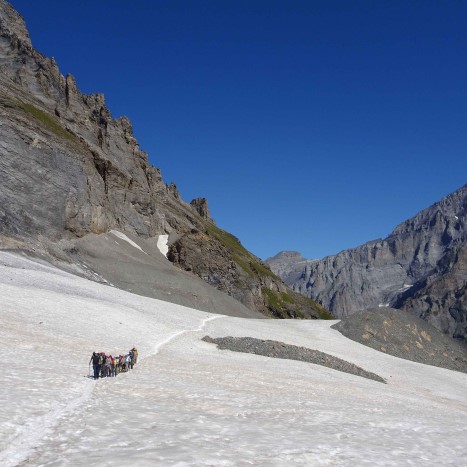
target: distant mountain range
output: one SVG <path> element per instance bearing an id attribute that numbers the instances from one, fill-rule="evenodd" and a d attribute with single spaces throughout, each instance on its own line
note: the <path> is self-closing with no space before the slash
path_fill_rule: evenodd
<path id="1" fill-rule="evenodd" d="M 113 119 L 102 94 L 82 95 L 72 75 L 62 76 L 55 60 L 44 56 L 33 47 L 23 18 L 4 0 L 0 1 L 0 249 L 21 249 L 54 262 L 61 267 L 94 280 L 101 280 L 131 291 L 208 311 L 258 317 L 258 311 L 265 316 L 314 318 L 330 316 L 321 306 L 289 288 L 256 257 L 245 249 L 238 239 L 216 226 L 210 218 L 207 201 L 200 197 L 187 204 L 182 200 L 175 185 L 165 183 L 159 170 L 148 163 L 148 156 L 139 146 L 127 117 Z"/>
<path id="2" fill-rule="evenodd" d="M 466 225 L 467 203 L 467 184 L 400 225 L 384 240 L 374 240 L 358 247 L 346 250 L 318 261 L 306 260 L 297 252 L 282 252 L 265 262 L 295 290 L 317 301 L 337 317 L 342 318 L 355 312 L 380 306 L 389 306 L 405 310 L 423 318 L 443 332 L 460 339 L 467 339 L 467 241 Z"/>

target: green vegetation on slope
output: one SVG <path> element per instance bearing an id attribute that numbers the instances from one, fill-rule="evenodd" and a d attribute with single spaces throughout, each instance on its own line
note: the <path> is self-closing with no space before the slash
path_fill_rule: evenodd
<path id="1" fill-rule="evenodd" d="M 265 307 L 272 316 L 283 319 L 292 318 L 304 319 L 310 315 L 302 310 L 313 310 L 313 315 L 322 319 L 335 319 L 332 315 L 321 306 L 312 300 L 293 291 L 285 292 L 279 292 L 263 285 L 269 283 L 263 279 L 271 279 L 276 283 L 282 282 L 269 268 L 261 263 L 261 261 L 243 247 L 238 239 L 233 235 L 219 228 L 215 225 L 211 223 L 206 223 L 205 228 L 208 234 L 220 242 L 230 253 L 233 261 L 252 278 L 258 278 L 262 285 L 261 290 Z M 246 285 L 239 283 L 236 285 L 240 288 Z"/>
<path id="2" fill-rule="evenodd" d="M 291 308 L 286 306 L 292 304 L 292 305 L 296 304 L 295 300 L 288 294 L 284 292 L 276 292 L 263 286 L 261 290 L 264 297 L 265 297 L 267 306 L 273 313 L 275 315 L 280 318 L 286 319 L 291 317 L 287 310 Z M 303 313 L 298 309 L 294 309 L 294 314 L 293 318 L 304 319 L 305 317 Z"/>
<path id="3" fill-rule="evenodd" d="M 219 228 L 211 223 L 206 223 L 205 227 L 209 234 L 216 238 L 219 241 L 231 252 L 233 260 L 247 273 L 252 277 L 256 276 L 265 277 L 270 277 L 276 279 L 276 277 L 270 270 L 270 269 L 260 263 L 258 259 L 244 248 L 235 236 Z"/>
<path id="4" fill-rule="evenodd" d="M 268 308 L 279 318 L 288 318 L 292 317 L 298 319 L 305 319 L 306 317 L 300 309 L 313 309 L 316 313 L 319 319 L 330 320 L 335 319 L 334 316 L 320 305 L 309 298 L 292 291 L 291 293 L 283 292 L 276 292 L 263 286 L 262 293 L 266 300 Z"/>
<path id="5" fill-rule="evenodd" d="M 37 120 L 45 127 L 59 137 L 65 138 L 69 140 L 73 140 L 74 136 L 69 132 L 62 127 L 57 119 L 40 109 L 36 107 L 31 104 L 22 102 L 21 106 L 24 111 L 31 115 Z"/>
<path id="6" fill-rule="evenodd" d="M 312 306 L 314 310 L 318 312 L 320 319 L 327 320 L 334 320 L 336 319 L 332 314 L 319 304 L 307 297 L 303 296 L 300 297 L 302 297 L 308 302 L 310 306 Z"/>

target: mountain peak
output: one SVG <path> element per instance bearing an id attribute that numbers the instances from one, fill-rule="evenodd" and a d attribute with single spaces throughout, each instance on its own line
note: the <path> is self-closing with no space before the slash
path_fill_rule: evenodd
<path id="1" fill-rule="evenodd" d="M 9 3 L 3 0 L 0 0 L 0 34 L 4 37 L 8 37 L 17 44 L 17 48 L 22 47 L 32 48 L 32 44 L 30 38 L 24 19 Z"/>
<path id="2" fill-rule="evenodd" d="M 297 251 L 288 250 L 284 250 L 271 257 L 266 260 L 268 263 L 280 260 L 284 260 L 303 261 L 307 259 L 299 252 Z"/>

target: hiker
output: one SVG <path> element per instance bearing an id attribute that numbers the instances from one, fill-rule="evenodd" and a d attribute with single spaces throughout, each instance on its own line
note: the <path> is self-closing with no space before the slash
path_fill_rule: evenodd
<path id="1" fill-rule="evenodd" d="M 95 352 L 93 352 L 89 363 L 90 365 L 92 361 L 93 367 L 94 380 L 99 378 L 100 369 L 99 362 L 99 355 Z"/>
<path id="2" fill-rule="evenodd" d="M 106 377 L 110 377 L 111 375 L 111 367 L 112 357 L 111 355 L 106 357 L 105 368 L 105 375 Z"/>
<path id="3" fill-rule="evenodd" d="M 133 350 L 130 350 L 129 353 L 130 361 L 129 363 L 130 369 L 133 369 L 134 359 L 134 354 Z"/>
<path id="4" fill-rule="evenodd" d="M 117 376 L 119 372 L 118 362 L 119 363 L 118 357 L 114 357 L 113 362 L 112 368 L 113 374 L 113 376 Z"/>
<path id="5" fill-rule="evenodd" d="M 116 377 L 119 373 L 128 371 L 133 368 L 137 361 L 138 353 L 137 349 L 134 346 L 127 354 L 116 356 L 108 355 L 104 352 L 93 352 L 89 364 L 93 363 L 93 369 L 94 379 L 106 377 Z"/>
<path id="6" fill-rule="evenodd" d="M 130 369 L 130 365 L 131 359 L 129 354 L 126 354 L 124 357 L 125 371 L 128 371 Z"/>
<path id="7" fill-rule="evenodd" d="M 101 378 L 105 377 L 105 353 L 100 353 L 100 357 L 99 361 L 100 367 L 100 374 Z"/>

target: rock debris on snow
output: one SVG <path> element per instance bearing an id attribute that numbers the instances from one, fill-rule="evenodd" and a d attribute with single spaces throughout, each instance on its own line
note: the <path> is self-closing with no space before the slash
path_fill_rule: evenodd
<path id="1" fill-rule="evenodd" d="M 319 351 L 293 345 L 288 345 L 282 342 L 257 339 L 249 337 L 234 337 L 212 338 L 206 335 L 202 341 L 217 344 L 218 348 L 238 352 L 250 353 L 267 357 L 292 360 L 296 360 L 324 366 L 339 371 L 367 378 L 379 382 L 386 383 L 385 380 L 376 374 L 367 371 L 354 364 L 328 354 Z"/>

